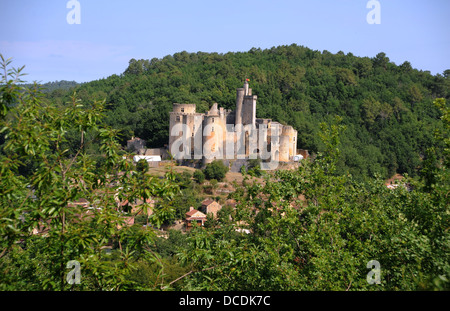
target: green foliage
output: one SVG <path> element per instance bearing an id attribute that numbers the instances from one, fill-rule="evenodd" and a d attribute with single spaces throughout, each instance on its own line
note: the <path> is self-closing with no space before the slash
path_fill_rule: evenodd
<path id="1" fill-rule="evenodd" d="M 192 175 L 187 171 L 183 171 L 183 172 L 179 174 L 175 174 L 175 181 L 179 184 L 181 188 L 188 188 L 191 186 L 192 180 L 191 181 Z"/>
<path id="2" fill-rule="evenodd" d="M 24 81 L 20 77 L 26 74 L 22 73 L 25 66 L 17 69 L 15 68 L 8 68 L 12 61 L 12 58 L 6 59 L 1 53 L 0 56 L 1 62 L 0 67 L 1 72 L 2 70 L 2 78 L 0 82 L 1 87 L 0 92 L 0 119 L 4 118 L 9 110 L 16 102 L 22 88 L 16 84 Z M 2 132 L 4 131 L 2 128 Z"/>
<path id="3" fill-rule="evenodd" d="M 136 170 L 141 173 L 145 173 L 147 172 L 149 168 L 149 164 L 148 164 L 147 160 L 143 159 L 140 159 L 136 164 Z"/>
<path id="4" fill-rule="evenodd" d="M 181 220 L 185 218 L 185 213 L 188 212 L 191 206 L 196 207 L 200 205 L 200 198 L 195 190 L 192 186 L 188 188 L 182 189 L 180 195 L 174 198 L 172 203 L 175 208 L 175 212 L 174 217 L 170 220 Z"/>
<path id="5" fill-rule="evenodd" d="M 263 171 L 261 169 L 260 162 L 261 164 L 261 159 L 249 159 L 248 162 L 247 173 L 251 176 L 256 177 L 260 177 L 263 173 Z M 242 171 L 242 168 L 241 169 Z"/>
<path id="6" fill-rule="evenodd" d="M 55 93 L 51 96 L 60 96 L 64 94 L 66 90 L 67 91 L 73 90 L 75 88 L 81 84 L 76 82 L 77 81 L 71 81 L 61 80 L 59 81 L 49 82 L 42 84 L 42 92 L 45 93 Z M 22 84 L 21 86 L 26 87 L 24 88 L 29 88 L 33 86 L 32 84 Z"/>
<path id="7" fill-rule="evenodd" d="M 196 170 L 193 175 L 194 180 L 199 184 L 202 184 L 204 182 L 205 178 L 205 176 L 202 170 Z"/>
<path id="8" fill-rule="evenodd" d="M 210 180 L 214 179 L 218 181 L 222 181 L 225 177 L 227 172 L 228 172 L 228 167 L 220 160 L 214 160 L 214 161 L 206 165 L 206 166 L 203 170 L 206 179 Z"/>
<path id="9" fill-rule="evenodd" d="M 117 140 L 118 131 L 102 124 L 104 113 L 104 101 L 82 102 L 74 93 L 65 105 L 57 106 L 44 100 L 40 89 L 36 84 L 31 88 L 22 88 L 16 85 L 21 70 L 6 70 L 10 62 L 1 58 L 5 74 L 1 77 L 0 96 L 4 114 L 0 120 L 2 140 L 0 159 L 0 267 L 0 290 L 125 290 L 135 288 L 135 282 L 128 277 L 139 263 L 157 263 L 159 256 L 148 247 L 155 239 L 155 231 L 126 224 L 130 212 L 121 208 L 120 202 L 154 199 L 162 206 L 168 206 L 180 189 L 169 174 L 163 180 L 145 175 L 136 178 L 132 161 L 123 158 L 120 144 Z M 66 278 L 69 271 L 65 265 L 72 260 L 78 261 L 82 270 L 82 280 L 80 284 L 69 285 Z M 168 218 L 165 209 L 156 209 L 152 215 L 156 225 Z M 73 137 L 78 137 L 78 146 L 71 150 L 66 146 Z M 143 203 L 137 211 L 145 214 L 149 203 Z M 86 200 L 87 207 L 76 203 L 80 198 Z M 16 78 L 9 80 L 9 73 L 17 73 Z M 113 247 L 112 256 L 104 250 Z M 92 144 L 98 144 L 97 148 L 91 149 Z"/>
<path id="10" fill-rule="evenodd" d="M 240 167 L 240 171 L 243 176 L 245 176 L 247 174 L 247 170 L 245 165 L 243 165 Z"/>
<path id="11" fill-rule="evenodd" d="M 164 237 L 158 238 L 155 242 L 155 250 L 164 257 L 168 258 L 172 257 L 176 254 L 182 250 L 186 242 L 187 238 L 185 234 L 178 230 L 169 230 L 167 236 L 168 237 Z"/>

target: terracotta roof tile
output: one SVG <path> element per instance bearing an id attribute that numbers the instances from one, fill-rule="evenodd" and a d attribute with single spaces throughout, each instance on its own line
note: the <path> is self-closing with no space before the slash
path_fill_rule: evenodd
<path id="1" fill-rule="evenodd" d="M 211 199 L 204 199 L 206 200 L 202 201 L 202 205 L 209 205 L 213 203 L 215 201 Z"/>

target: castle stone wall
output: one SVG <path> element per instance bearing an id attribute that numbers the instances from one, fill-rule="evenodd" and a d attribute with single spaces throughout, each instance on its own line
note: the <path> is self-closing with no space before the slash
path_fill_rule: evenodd
<path id="1" fill-rule="evenodd" d="M 212 162 L 215 156 L 221 159 L 225 159 L 227 154 L 227 141 L 230 147 L 236 148 L 237 135 L 229 135 L 227 139 L 227 125 L 252 125 L 253 130 L 267 126 L 267 136 L 261 145 L 257 141 L 255 146 L 251 146 L 248 136 L 248 133 L 244 133 L 245 152 L 246 156 L 256 153 L 261 155 L 261 152 L 269 153 L 273 159 L 275 155 L 279 155 L 279 161 L 286 162 L 292 160 L 296 154 L 297 132 L 292 126 L 284 126 L 277 122 L 274 122 L 270 119 L 256 119 L 256 108 L 257 96 L 252 94 L 252 90 L 249 86 L 246 80 L 243 88 L 238 88 L 236 94 L 236 110 L 232 111 L 219 108 L 217 103 L 214 103 L 209 111 L 205 113 L 196 113 L 196 104 L 185 104 L 173 103 L 173 112 L 170 112 L 169 141 L 169 151 L 171 151 L 173 143 L 182 136 L 180 133 L 172 133 L 173 128 L 178 124 L 186 124 L 189 133 L 184 133 L 186 139 L 190 139 L 190 150 L 191 158 L 198 159 L 203 158 L 204 163 Z M 271 133 L 275 124 L 280 127 L 280 137 L 279 141 L 274 141 L 273 149 L 271 146 Z M 266 150 L 259 150 L 260 145 L 266 146 Z M 236 158 L 237 150 L 234 150 L 234 158 Z M 196 154 L 201 156 L 195 158 Z"/>

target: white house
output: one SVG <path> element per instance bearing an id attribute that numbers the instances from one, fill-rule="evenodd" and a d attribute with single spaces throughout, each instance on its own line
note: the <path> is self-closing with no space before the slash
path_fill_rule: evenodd
<path id="1" fill-rule="evenodd" d="M 303 159 L 304 157 L 301 155 L 295 155 L 293 158 L 294 161 L 297 162 Z"/>
<path id="2" fill-rule="evenodd" d="M 139 160 L 144 159 L 148 162 L 160 162 L 161 160 L 161 156 L 155 156 L 157 155 L 149 156 L 139 155 L 135 155 L 133 158 L 133 160 L 136 164 Z"/>

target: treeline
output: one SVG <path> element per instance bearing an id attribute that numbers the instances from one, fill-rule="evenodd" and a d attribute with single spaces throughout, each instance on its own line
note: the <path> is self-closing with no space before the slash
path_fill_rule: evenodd
<path id="1" fill-rule="evenodd" d="M 60 81 L 48 82 L 40 85 L 42 88 L 42 92 L 44 93 L 48 93 L 53 92 L 58 90 L 62 90 L 65 91 L 73 89 L 81 84 L 75 81 L 59 80 Z M 27 83 L 25 84 L 21 84 L 22 87 L 29 88 L 33 86 L 33 84 Z M 53 96 L 59 96 L 58 92 L 54 92 Z"/>
<path id="2" fill-rule="evenodd" d="M 385 53 L 379 53 L 373 58 L 359 57 L 341 52 L 334 54 L 327 51 L 317 51 L 295 45 L 281 46 L 263 50 L 254 48 L 247 52 L 227 53 L 189 53 L 185 51 L 159 59 L 143 60 L 132 59 L 123 74 L 83 84 L 75 88 L 78 97 L 85 101 L 107 99 L 106 123 L 122 131 L 121 142 L 123 146 L 132 135 L 148 140 L 148 147 L 160 147 L 168 142 L 169 113 L 174 102 L 185 103 L 196 103 L 198 112 L 205 112 L 214 101 L 225 108 L 234 110 L 236 88 L 241 87 L 245 78 L 249 78 L 253 93 L 258 95 L 257 116 L 274 120 L 294 126 L 298 131 L 298 148 L 307 149 L 314 153 L 325 149 L 318 136 L 320 122 L 331 122 L 336 114 L 341 116 L 347 129 L 342 135 L 342 155 L 337 170 L 338 174 L 349 173 L 358 179 L 379 175 L 385 178 L 397 173 L 415 175 L 420 171 L 421 162 L 432 142 L 433 132 L 440 126 L 438 122 L 439 112 L 432 103 L 435 98 L 449 98 L 450 82 L 450 69 L 442 74 L 432 75 L 428 72 L 415 69 L 407 60 L 399 66 L 391 62 Z M 64 92 L 60 90 L 48 94 L 51 100 L 58 103 L 68 102 L 72 90 Z M 436 145 L 438 152 L 443 148 Z"/>

